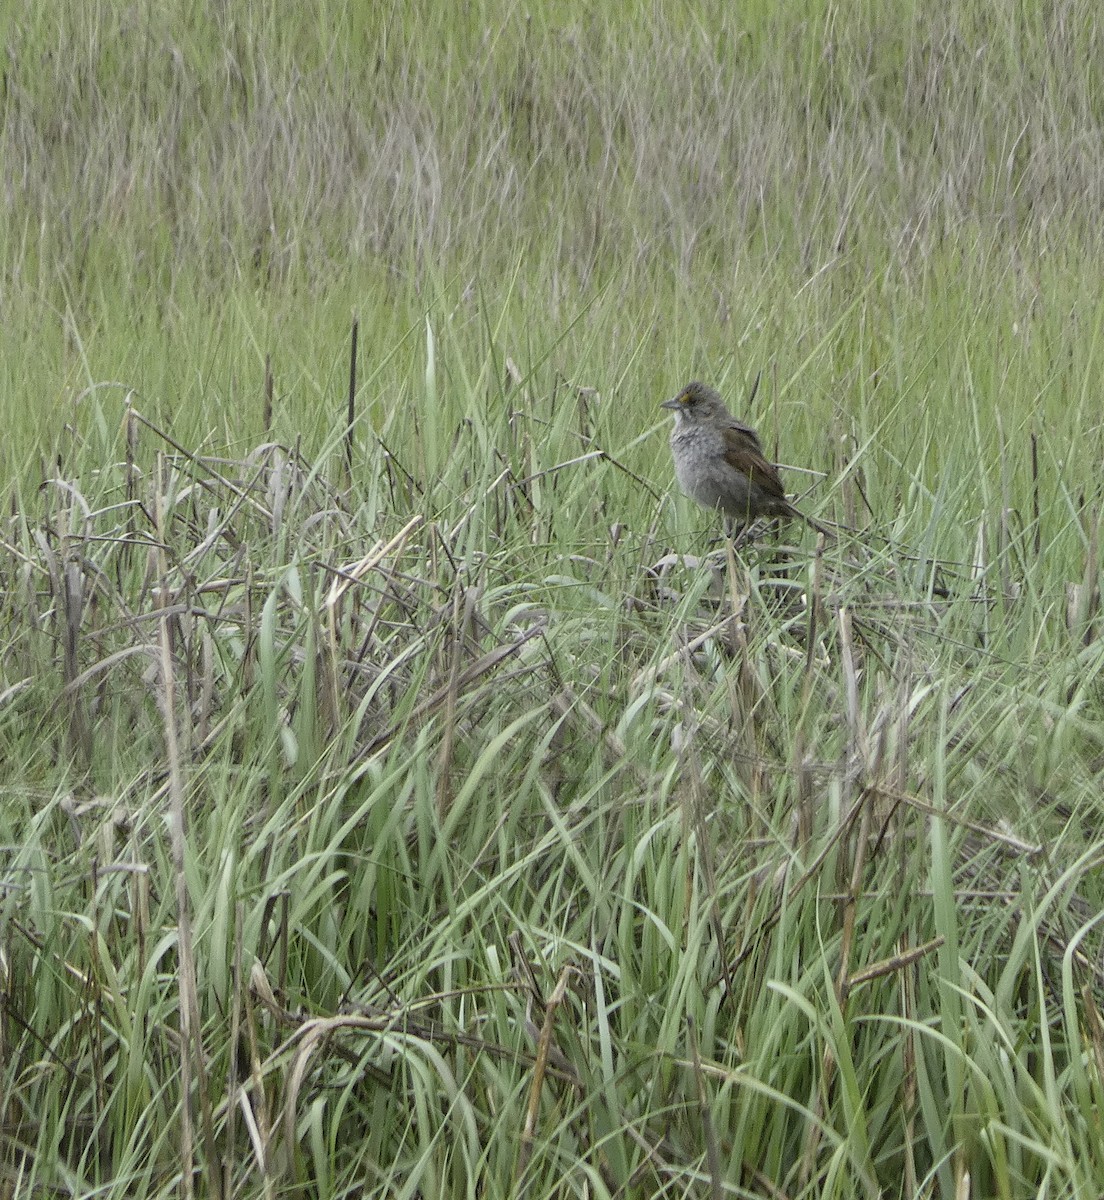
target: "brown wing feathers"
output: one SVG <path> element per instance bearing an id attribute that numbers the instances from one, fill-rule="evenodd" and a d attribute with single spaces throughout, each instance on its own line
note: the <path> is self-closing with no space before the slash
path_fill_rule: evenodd
<path id="1" fill-rule="evenodd" d="M 754 431 L 742 426 L 735 425 L 724 429 L 725 459 L 729 466 L 745 475 L 763 491 L 782 502 L 787 503 L 784 488 L 776 468 L 763 457 L 760 444 Z"/>

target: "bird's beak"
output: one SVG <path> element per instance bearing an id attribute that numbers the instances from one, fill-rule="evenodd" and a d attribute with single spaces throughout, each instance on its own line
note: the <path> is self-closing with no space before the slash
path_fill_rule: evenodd
<path id="1" fill-rule="evenodd" d="M 676 396 L 662 402 L 660 407 L 665 409 L 676 410 L 680 409 L 682 406 L 681 396 Z"/>

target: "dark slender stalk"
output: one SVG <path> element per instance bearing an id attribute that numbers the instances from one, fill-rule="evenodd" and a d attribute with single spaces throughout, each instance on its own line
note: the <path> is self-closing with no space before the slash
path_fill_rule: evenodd
<path id="1" fill-rule="evenodd" d="M 355 404 L 357 377 L 357 357 L 359 322 L 358 316 L 354 312 L 352 324 L 346 430 L 345 435 L 345 452 L 346 468 L 350 482 L 352 477 L 352 462 L 354 438 L 354 426 L 356 413 Z"/>

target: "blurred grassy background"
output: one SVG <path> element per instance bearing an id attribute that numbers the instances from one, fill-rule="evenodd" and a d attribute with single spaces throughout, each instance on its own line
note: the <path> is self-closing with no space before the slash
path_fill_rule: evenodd
<path id="1" fill-rule="evenodd" d="M 16 465 L 51 453 L 65 423 L 89 427 L 74 398 L 106 379 L 137 389 L 183 439 L 247 445 L 259 435 L 264 354 L 273 355 L 281 433 L 319 447 L 341 409 L 351 311 L 364 322 L 365 399 L 377 427 L 409 406 L 426 312 L 440 328 L 443 424 L 456 425 L 488 349 L 509 354 L 547 389 L 558 374 L 603 392 L 602 428 L 623 445 L 654 422 L 653 405 L 693 374 L 720 381 L 737 400 L 754 371 L 767 367 L 786 459 L 831 467 L 830 425 L 880 448 L 867 465 L 886 474 L 877 514 L 884 520 L 952 474 L 979 502 L 1002 445 L 1022 469 L 1031 427 L 1044 438 L 1045 476 L 1080 488 L 1102 456 L 1099 408 L 1091 383 L 1099 326 L 1101 33 L 1091 4 L 927 8 L 902 2 L 804 8 L 759 4 L 576 11 L 571 5 L 525 8 L 343 5 L 180 8 L 101 3 L 52 11 L 17 5 L 8 13 L 3 132 L 5 312 L 0 397 Z M 975 405 L 983 421 L 963 462 L 937 434 Z M 655 438 L 633 461 L 664 482 L 662 439 Z"/>

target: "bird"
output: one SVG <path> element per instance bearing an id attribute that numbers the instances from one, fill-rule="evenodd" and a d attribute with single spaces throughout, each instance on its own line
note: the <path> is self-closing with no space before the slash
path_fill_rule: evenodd
<path id="1" fill-rule="evenodd" d="M 727 521 L 746 525 L 759 517 L 779 517 L 799 520 L 834 538 L 832 530 L 798 510 L 787 498 L 777 468 L 765 458 L 757 432 L 731 414 L 717 391 L 696 379 L 685 386 L 673 397 L 662 402 L 661 407 L 674 412 L 674 425 L 669 439 L 677 479 L 682 492 L 705 508 L 720 510 Z M 758 377 L 749 399 L 754 397 L 759 382 Z"/>

